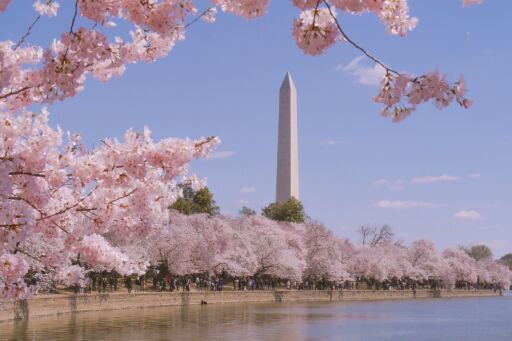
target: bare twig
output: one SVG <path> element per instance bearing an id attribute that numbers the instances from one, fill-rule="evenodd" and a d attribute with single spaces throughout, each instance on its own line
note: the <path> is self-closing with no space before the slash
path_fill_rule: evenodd
<path id="1" fill-rule="evenodd" d="M 26 223 L 20 223 L 16 224 L 0 224 L 0 227 L 5 228 L 15 228 L 20 227 L 26 225 Z"/>
<path id="2" fill-rule="evenodd" d="M 25 40 L 30 34 L 32 30 L 37 23 L 41 18 L 41 15 L 38 15 L 29 27 L 25 34 L 22 36 L 13 49 L 14 51 L 20 47 L 24 42 Z"/>
<path id="3" fill-rule="evenodd" d="M 43 177 L 44 179 L 45 175 L 40 173 L 25 172 L 21 171 L 18 171 L 14 172 L 10 172 L 9 175 L 24 175 L 38 177 Z"/>
<path id="4" fill-rule="evenodd" d="M 122 196 L 112 200 L 111 201 L 107 203 L 107 207 L 111 206 L 111 205 L 117 201 L 118 201 L 127 197 L 134 193 L 137 189 L 137 187 L 129 192 L 122 195 Z"/>
<path id="5" fill-rule="evenodd" d="M 195 144 L 195 148 L 197 149 L 210 142 L 217 137 L 215 136 L 211 136 L 207 138 L 203 141 L 199 142 Z"/>
<path id="6" fill-rule="evenodd" d="M 313 11 L 314 15 L 313 16 L 313 20 L 312 27 L 315 27 L 316 21 L 318 10 L 318 8 L 322 0 L 317 0 L 317 3 Z"/>
<path id="7" fill-rule="evenodd" d="M 65 207 L 58 211 L 54 213 L 49 215 L 45 215 L 45 216 L 38 219 L 36 220 L 39 221 L 45 220 L 64 213 L 78 206 L 90 196 L 97 189 L 96 185 L 89 193 L 72 205 L 68 206 L 67 204 Z"/>
<path id="8" fill-rule="evenodd" d="M 386 70 L 396 75 L 400 75 L 399 72 L 389 67 L 383 62 L 372 55 L 365 49 L 361 46 L 355 42 L 345 33 L 336 17 L 333 12 L 331 7 L 326 0 L 322 0 L 336 24 L 340 33 L 344 39 L 354 47 L 363 53 L 368 58 L 381 66 Z"/>
<path id="9" fill-rule="evenodd" d="M 52 225 L 56 226 L 58 228 L 67 234 L 71 233 L 68 231 L 63 227 L 56 223 L 57 222 L 52 221 Z"/>
<path id="10" fill-rule="evenodd" d="M 32 88 L 33 87 L 27 86 L 26 86 L 22 88 L 17 90 L 6 93 L 7 94 L 0 95 L 0 99 L 4 99 L 11 96 L 16 95 Z"/>
<path id="11" fill-rule="evenodd" d="M 40 209 L 28 200 L 22 197 L 16 196 L 11 196 L 7 198 L 10 200 L 17 200 L 25 202 L 27 204 L 40 213 L 41 217 L 42 216 L 46 214 Z"/>
<path id="12" fill-rule="evenodd" d="M 77 15 L 78 11 L 78 0 L 76 0 L 75 3 L 74 10 L 74 14 L 71 22 L 70 29 L 69 33 L 73 33 L 73 30 Z"/>
<path id="13" fill-rule="evenodd" d="M 213 7 L 210 7 L 205 10 L 198 16 L 195 18 L 189 23 L 185 24 L 185 28 L 187 28 L 195 23 L 208 13 L 212 8 Z"/>
<path id="14" fill-rule="evenodd" d="M 32 255 L 16 246 L 13 252 L 14 254 L 18 252 L 19 252 L 39 262 L 42 262 L 40 258 L 37 257 Z"/>

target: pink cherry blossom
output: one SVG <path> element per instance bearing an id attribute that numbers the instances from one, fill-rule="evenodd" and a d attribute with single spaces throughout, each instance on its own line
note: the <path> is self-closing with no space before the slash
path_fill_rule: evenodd
<path id="1" fill-rule="evenodd" d="M 479 4 L 483 3 L 483 0 L 464 0 L 464 5 L 466 6 L 468 5 Z"/>
<path id="2" fill-rule="evenodd" d="M 34 4 L 33 6 L 37 12 L 41 15 L 56 16 L 57 14 L 58 9 L 60 6 L 58 2 L 54 0 L 37 0 Z"/>
<path id="3" fill-rule="evenodd" d="M 201 18 L 203 20 L 209 23 L 211 23 L 215 22 L 217 13 L 217 9 L 215 8 L 209 8 L 204 14 Z"/>
<path id="4" fill-rule="evenodd" d="M 61 268 L 55 275 L 55 280 L 66 285 L 71 286 L 77 284 L 84 286 L 87 280 L 86 275 L 87 271 L 83 267 L 76 265 L 71 265 L 66 267 Z"/>
<path id="5" fill-rule="evenodd" d="M 2 253 L 0 256 L 0 297 L 11 298 L 25 297 L 28 293 L 23 278 L 29 269 L 28 263 L 23 258 L 18 255 L 10 253 Z"/>
<path id="6" fill-rule="evenodd" d="M 249 19 L 255 18 L 264 15 L 265 12 L 268 5 L 269 0 L 211 0 L 212 3 L 220 7 L 224 11 L 233 13 Z"/>
<path id="7" fill-rule="evenodd" d="M 333 18 L 327 9 L 314 9 L 312 10 L 305 10 L 301 13 L 300 18 L 295 20 L 293 26 L 293 35 L 298 46 L 306 53 L 312 55 L 318 55 L 324 53 L 326 49 L 332 46 L 335 42 L 338 35 L 338 30 Z"/>

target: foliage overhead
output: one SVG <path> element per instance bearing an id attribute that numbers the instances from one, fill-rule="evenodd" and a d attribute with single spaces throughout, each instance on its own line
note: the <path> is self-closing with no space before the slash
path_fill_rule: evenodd
<path id="1" fill-rule="evenodd" d="M 249 19 L 257 18 L 265 14 L 269 0 L 210 0 L 210 7 L 199 13 L 194 0 L 74 0 L 73 13 L 64 13 L 71 18 L 69 26 L 49 47 L 31 45 L 27 41 L 32 31 L 37 29 L 40 19 L 45 16 L 53 17 L 58 14 L 60 6 L 58 0 L 36 0 L 34 5 L 37 15 L 25 33 L 19 39 L 0 41 L 0 64 L 2 68 L 0 79 L 0 107 L 12 113 L 35 103 L 48 104 L 71 97 L 83 89 L 87 77 L 91 76 L 103 82 L 123 74 L 128 63 L 150 62 L 167 56 L 177 43 L 185 39 L 187 29 L 201 19 L 211 23 L 215 21 L 217 8 Z M 450 83 L 445 74 L 435 71 L 416 76 L 396 71 L 374 56 L 349 37 L 338 18 L 338 12 L 352 14 L 373 13 L 379 18 L 389 34 L 404 36 L 417 25 L 418 19 L 409 15 L 408 0 L 292 0 L 293 5 L 301 11 L 292 24 L 292 34 L 298 47 L 308 55 L 320 55 L 337 42 L 349 44 L 386 71 L 380 89 L 374 100 L 384 106 L 382 114 L 396 122 L 403 120 L 422 103 L 432 102 L 439 108 L 444 108 L 454 101 L 464 108 L 468 108 L 472 102 L 466 98 L 466 83 L 462 75 L 457 81 Z M 131 28 L 129 32 L 130 38 L 126 40 L 117 36 L 111 40 L 108 33 L 118 23 Z M 0 14 L 8 9 L 11 0 L 0 0 Z M 479 3 L 483 0 L 462 0 L 465 5 Z M 85 25 L 76 28 L 79 22 Z"/>

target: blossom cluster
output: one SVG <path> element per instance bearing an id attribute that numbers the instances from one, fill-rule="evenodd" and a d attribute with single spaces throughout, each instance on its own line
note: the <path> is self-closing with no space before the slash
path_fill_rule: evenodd
<path id="1" fill-rule="evenodd" d="M 454 99 L 461 107 L 468 108 L 472 105 L 472 101 L 466 98 L 467 87 L 464 77 L 460 76 L 459 80 L 453 84 L 450 84 L 445 76 L 436 71 L 416 78 L 406 74 L 401 74 L 394 76 L 388 72 L 382 82 L 382 87 L 379 93 L 373 100 L 386 105 L 381 114 L 385 117 L 391 117 L 394 122 L 399 122 L 406 118 L 415 110 L 417 105 L 432 100 L 437 108 L 441 109 L 447 107 Z M 403 104 L 403 98 L 406 98 L 407 103 Z"/>

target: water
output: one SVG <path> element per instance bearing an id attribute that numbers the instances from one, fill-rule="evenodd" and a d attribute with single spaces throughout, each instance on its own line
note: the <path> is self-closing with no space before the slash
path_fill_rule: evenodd
<path id="1" fill-rule="evenodd" d="M 121 340 L 125 341 L 156 340 L 199 340 L 203 341 L 218 340 L 238 340 L 242 341 L 271 340 L 292 341 L 309 340 L 336 341 L 367 340 L 401 340 L 428 341 L 459 340 L 470 341 L 477 340 L 512 341 L 512 295 L 506 297 L 368 302 L 346 303 L 294 303 L 219 305 L 138 309 L 120 311 L 83 313 L 33 319 L 9 323 L 0 323 L 0 340 Z"/>

